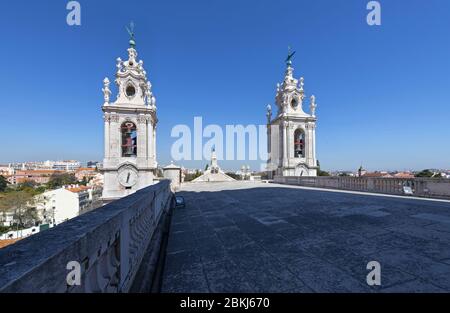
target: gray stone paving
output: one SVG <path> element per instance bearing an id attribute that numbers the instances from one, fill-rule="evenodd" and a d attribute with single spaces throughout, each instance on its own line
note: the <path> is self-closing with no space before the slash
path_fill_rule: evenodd
<path id="1" fill-rule="evenodd" d="M 186 198 L 186 209 L 175 209 L 170 232 L 162 288 L 163 292 L 396 292 L 450 292 L 450 203 L 304 189 L 297 187 L 258 183 L 235 182 L 186 185 L 180 194 Z M 382 287 L 370 287 L 366 284 L 367 264 L 371 261 L 381 262 L 382 276 Z"/>

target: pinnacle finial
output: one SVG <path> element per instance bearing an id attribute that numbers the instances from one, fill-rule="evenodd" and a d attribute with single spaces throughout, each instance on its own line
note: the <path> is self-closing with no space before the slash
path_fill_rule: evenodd
<path id="1" fill-rule="evenodd" d="M 287 66 L 290 67 L 291 67 L 292 63 L 293 56 L 295 55 L 296 51 L 292 51 L 290 46 L 288 46 L 288 55 L 285 62 L 286 62 Z"/>
<path id="2" fill-rule="evenodd" d="M 135 39 L 135 35 L 134 31 L 135 25 L 133 21 L 131 21 L 129 26 L 127 26 L 125 27 L 130 36 L 130 40 L 129 41 L 130 47 L 134 49 L 136 45 Z"/>
<path id="3" fill-rule="evenodd" d="M 272 108 L 270 104 L 268 104 L 266 109 L 267 109 L 266 117 L 267 117 L 268 123 L 269 125 L 272 118 Z"/>
<path id="4" fill-rule="evenodd" d="M 311 114 L 314 118 L 316 115 L 316 110 L 317 106 L 316 102 L 316 98 L 313 94 L 310 98 L 310 108 Z"/>

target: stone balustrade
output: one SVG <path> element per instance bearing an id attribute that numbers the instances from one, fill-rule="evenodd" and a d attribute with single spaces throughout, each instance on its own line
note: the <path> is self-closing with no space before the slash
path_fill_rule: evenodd
<path id="1" fill-rule="evenodd" d="M 428 178 L 412 178 L 408 179 L 402 178 L 383 178 L 361 177 L 282 177 L 278 176 L 274 178 L 274 182 L 283 184 L 287 184 L 312 187 L 348 190 L 400 195 L 404 195 L 405 191 L 404 187 L 411 187 L 414 196 L 450 199 L 450 179 Z"/>
<path id="2" fill-rule="evenodd" d="M 138 191 L 133 194 L 61 224 L 56 227 L 25 239 L 13 245 L 0 250 L 0 292 L 127 292 L 131 289 L 144 257 L 150 249 L 159 253 L 159 244 L 154 242 L 156 238 L 161 238 L 161 225 L 170 213 L 173 202 L 173 195 L 170 188 L 170 182 L 166 180 L 157 184 Z M 80 267 L 81 285 L 68 284 L 67 277 L 72 277 L 73 270 L 77 268 L 78 263 Z"/>

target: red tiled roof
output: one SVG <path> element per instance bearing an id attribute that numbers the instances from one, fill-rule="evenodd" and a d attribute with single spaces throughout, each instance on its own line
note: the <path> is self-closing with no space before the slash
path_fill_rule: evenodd
<path id="1" fill-rule="evenodd" d="M 51 174 L 60 173 L 63 171 L 53 170 L 28 170 L 22 171 L 24 170 L 20 170 L 16 171 L 16 176 L 27 175 L 31 176 L 36 175 L 46 175 Z"/>
<path id="2" fill-rule="evenodd" d="M 79 186 L 77 187 L 67 188 L 65 189 L 71 192 L 76 193 L 89 190 L 90 189 L 92 188 L 85 186 Z"/>
<path id="3" fill-rule="evenodd" d="M 363 175 L 361 176 L 366 177 L 375 177 L 373 178 L 380 177 L 393 177 L 390 174 L 386 173 L 377 172 L 374 172 L 370 173 L 366 173 Z"/>
<path id="4" fill-rule="evenodd" d="M 76 170 L 76 172 L 87 171 L 91 171 L 93 172 L 97 170 L 94 168 L 80 168 Z"/>
<path id="5" fill-rule="evenodd" d="M 413 174 L 409 173 L 398 173 L 393 176 L 396 178 L 414 178 L 415 176 Z"/>
<path id="6" fill-rule="evenodd" d="M 0 240 L 0 249 L 4 248 L 5 247 L 15 243 L 16 242 L 20 240 L 21 239 L 7 239 L 5 240 Z"/>

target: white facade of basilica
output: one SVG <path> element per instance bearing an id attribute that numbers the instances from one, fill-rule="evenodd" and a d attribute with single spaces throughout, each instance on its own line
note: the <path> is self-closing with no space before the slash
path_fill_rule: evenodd
<path id="1" fill-rule="evenodd" d="M 278 113 L 273 119 L 271 105 L 267 105 L 268 141 L 269 158 L 267 167 L 268 171 L 271 176 L 317 176 L 316 141 L 315 137 L 316 121 L 317 121 L 315 113 L 317 107 L 314 96 L 310 96 L 310 114 L 304 112 L 303 108 L 305 96 L 304 89 L 304 78 L 296 79 L 293 76 L 293 69 L 291 59 L 293 54 L 288 57 L 286 71 L 283 83 L 278 85 L 275 101 Z"/>
<path id="2" fill-rule="evenodd" d="M 107 202 L 123 197 L 152 184 L 157 166 L 156 155 L 156 126 L 158 121 L 156 114 L 156 100 L 152 93 L 152 85 L 147 79 L 142 60 L 138 61 L 133 37 L 128 52 L 128 60 L 124 61 L 117 59 L 117 70 L 115 82 L 118 90 L 117 98 L 114 102 L 110 102 L 111 91 L 109 87 L 110 83 L 108 78 L 104 78 L 104 86 L 102 90 L 104 95 L 104 103 L 102 107 L 104 114 L 104 156 L 103 165 L 104 181 L 103 200 Z"/>

